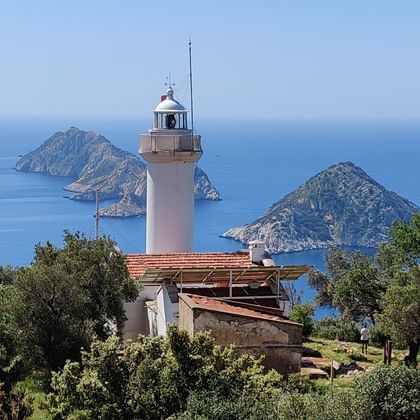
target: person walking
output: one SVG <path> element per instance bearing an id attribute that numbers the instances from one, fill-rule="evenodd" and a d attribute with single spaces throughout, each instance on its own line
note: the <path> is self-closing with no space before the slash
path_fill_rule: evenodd
<path id="1" fill-rule="evenodd" d="M 369 331 L 367 327 L 367 324 L 363 324 L 363 328 L 360 331 L 360 335 L 361 335 L 360 339 L 362 346 L 362 354 L 368 355 L 367 354 L 368 343 L 369 335 Z"/>

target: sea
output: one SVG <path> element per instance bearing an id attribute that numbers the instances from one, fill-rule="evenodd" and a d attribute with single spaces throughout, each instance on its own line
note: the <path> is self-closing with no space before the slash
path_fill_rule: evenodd
<path id="1" fill-rule="evenodd" d="M 202 135 L 203 156 L 199 163 L 222 196 L 222 201 L 195 201 L 195 231 L 194 250 L 199 251 L 236 251 L 244 248 L 242 243 L 219 236 L 228 229 L 253 221 L 264 213 L 272 204 L 319 172 L 336 163 L 350 161 L 359 166 L 384 186 L 420 206 L 420 121 L 291 121 L 214 119 L 195 122 L 195 130 Z M 138 151 L 140 133 L 147 131 L 152 121 L 144 118 L 88 118 L 0 117 L 0 265 L 24 266 L 30 264 L 34 255 L 34 246 L 38 243 L 45 244 L 48 240 L 60 247 L 65 230 L 82 232 L 88 237 L 93 237 L 95 229 L 94 216 L 95 202 L 74 202 L 66 198 L 64 188 L 73 180 L 63 177 L 54 177 L 43 174 L 18 172 L 13 169 L 19 157 L 33 150 L 57 131 L 64 131 L 72 126 L 102 134 L 118 147 L 134 153 Z M 100 233 L 111 236 L 124 253 L 145 252 L 145 217 L 123 219 L 100 219 Z M 308 264 L 324 271 L 325 249 L 299 252 L 278 254 L 273 257 L 277 264 L 289 265 Z M 315 291 L 308 287 L 304 276 L 293 284 L 305 300 L 312 300 Z M 361 251 L 372 254 L 373 250 L 366 249 Z"/>

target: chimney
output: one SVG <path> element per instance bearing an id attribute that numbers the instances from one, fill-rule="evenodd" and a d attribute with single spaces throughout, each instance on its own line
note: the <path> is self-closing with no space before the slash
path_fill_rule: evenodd
<path id="1" fill-rule="evenodd" d="M 252 263 L 260 265 L 263 265 L 263 261 L 265 257 L 265 241 L 254 240 L 249 242 L 249 247 L 250 259 Z"/>

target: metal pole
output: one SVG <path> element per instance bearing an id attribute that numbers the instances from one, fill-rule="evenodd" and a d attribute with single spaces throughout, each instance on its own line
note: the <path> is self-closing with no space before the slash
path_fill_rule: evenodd
<path id="1" fill-rule="evenodd" d="M 193 101 L 193 83 L 192 64 L 192 59 L 191 44 L 191 40 L 189 37 L 189 69 L 190 89 L 190 94 L 191 122 L 191 126 L 192 134 L 194 134 L 194 120 Z"/>
<path id="2" fill-rule="evenodd" d="M 96 205 L 95 224 L 95 239 L 99 239 L 99 191 L 96 191 Z"/>
<path id="3" fill-rule="evenodd" d="M 232 270 L 230 270 L 229 273 L 230 273 L 229 282 L 229 297 L 232 298 Z"/>

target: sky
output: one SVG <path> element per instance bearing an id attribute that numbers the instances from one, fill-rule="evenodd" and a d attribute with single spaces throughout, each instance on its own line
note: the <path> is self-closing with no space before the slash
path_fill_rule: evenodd
<path id="1" fill-rule="evenodd" d="M 24 116 L 149 117 L 164 90 L 165 77 L 171 72 L 177 98 L 188 105 L 188 37 L 193 41 L 194 107 L 196 118 L 255 119 L 420 119 L 420 2 L 416 0 L 216 0 L 206 1 L 100 0 L 0 0 L 0 116 Z"/>

